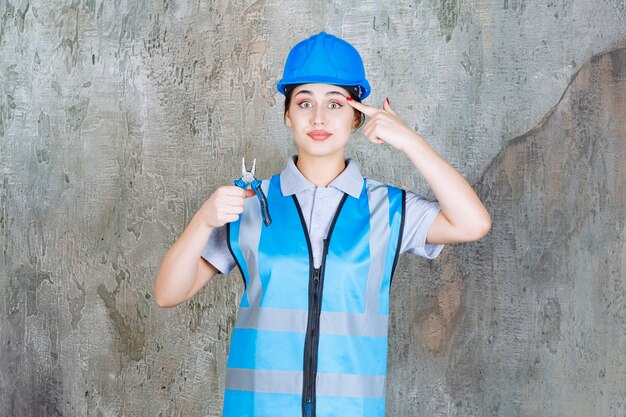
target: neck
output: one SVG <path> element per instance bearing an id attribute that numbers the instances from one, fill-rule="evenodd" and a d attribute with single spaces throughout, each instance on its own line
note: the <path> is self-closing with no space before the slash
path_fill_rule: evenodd
<path id="1" fill-rule="evenodd" d="M 304 177 L 312 183 L 318 186 L 328 186 L 336 177 L 340 175 L 346 167 L 346 165 L 343 152 L 332 156 L 327 155 L 320 157 L 299 153 L 297 160 L 296 165 Z"/>

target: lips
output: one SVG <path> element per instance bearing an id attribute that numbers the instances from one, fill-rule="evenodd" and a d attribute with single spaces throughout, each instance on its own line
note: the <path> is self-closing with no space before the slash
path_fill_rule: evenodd
<path id="1" fill-rule="evenodd" d="M 314 130 L 312 131 L 307 133 L 308 137 L 309 135 L 313 140 L 322 141 L 326 139 L 332 134 L 328 132 L 323 130 Z"/>

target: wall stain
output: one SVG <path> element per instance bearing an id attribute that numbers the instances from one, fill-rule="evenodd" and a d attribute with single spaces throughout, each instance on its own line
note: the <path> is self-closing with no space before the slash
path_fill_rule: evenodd
<path id="1" fill-rule="evenodd" d="M 5 9 L 4 14 L 0 20 L 0 45 L 4 39 L 4 36 L 7 24 L 12 21 L 13 17 L 15 13 L 15 8 L 9 1 L 5 1 Z"/>
<path id="2" fill-rule="evenodd" d="M 561 409 L 550 402 L 532 400 L 542 392 L 549 392 L 556 404 L 572 395 L 595 386 L 598 372 L 608 361 L 615 366 L 614 378 L 602 385 L 602 395 L 591 395 L 577 405 L 575 415 L 595 415 L 595 410 L 606 410 L 615 398 L 621 396 L 620 381 L 625 369 L 619 358 L 625 348 L 616 335 L 623 331 L 622 321 L 612 320 L 626 296 L 623 281 L 625 264 L 622 260 L 625 247 L 619 232 L 626 229 L 626 207 L 623 203 L 626 185 L 626 136 L 621 134 L 626 128 L 626 66 L 619 67 L 626 57 L 626 48 L 621 47 L 594 56 L 580 68 L 555 106 L 529 131 L 511 141 L 489 167 L 475 188 L 492 215 L 493 227 L 489 235 L 476 244 L 461 246 L 458 255 L 470 280 L 467 297 L 482 301 L 475 305 L 468 303 L 453 357 L 446 377 L 447 393 L 460 401 L 459 414 L 472 415 L 477 408 L 486 410 L 498 405 L 499 415 L 557 415 Z M 503 389 L 492 393 L 489 387 L 528 384 L 528 390 Z M 562 379 L 576 375 L 575 379 L 562 384 Z M 505 382 L 501 369 L 509 376 Z"/>
<path id="3" fill-rule="evenodd" d="M 539 316 L 540 320 L 539 326 L 540 332 L 538 336 L 541 343 L 545 344 L 549 351 L 554 354 L 557 353 L 557 349 L 558 343 L 561 337 L 561 321 L 562 315 L 560 303 L 557 298 L 548 298 L 542 305 Z"/>
<path id="4" fill-rule="evenodd" d="M 4 71 L 4 83 L 2 86 L 4 94 L 0 94 L 0 137 L 4 137 L 5 133 L 5 127 L 9 121 L 13 119 L 13 113 L 17 106 L 14 97 L 17 86 L 19 74 L 17 70 L 17 64 L 9 64 Z"/>
<path id="5" fill-rule="evenodd" d="M 42 236 L 42 228 L 41 224 L 31 223 L 27 236 L 28 245 L 27 249 L 28 257 L 28 263 L 24 263 L 18 266 L 16 270 L 10 275 L 9 282 L 9 295 L 6 309 L 10 312 L 9 317 L 14 316 L 20 312 L 25 306 L 26 309 L 26 317 L 31 317 L 39 314 L 38 301 L 38 292 L 43 282 L 46 281 L 52 286 L 54 285 L 50 272 L 44 270 L 42 264 L 42 260 L 46 255 L 46 248 Z"/>
<path id="6" fill-rule="evenodd" d="M 8 181 L 8 177 L 4 177 L 0 186 L 0 235 L 2 238 L 0 242 L 2 245 L 2 261 L 1 265 L 6 269 L 8 258 L 9 238 L 8 231 L 10 227 L 10 219 L 8 216 L 7 203 L 10 197 Z"/>
<path id="7" fill-rule="evenodd" d="M 104 284 L 100 284 L 97 289 L 97 294 L 103 302 L 108 312 L 109 317 L 119 337 L 120 343 L 118 346 L 118 352 L 126 354 L 131 360 L 138 361 L 143 358 L 145 349 L 145 328 L 142 315 L 139 310 L 139 305 L 136 305 L 136 315 L 123 315 L 117 307 L 116 297 L 118 294 L 123 281 L 127 280 L 130 274 L 127 270 L 119 270 L 115 277 L 117 284 L 116 288 L 112 291 L 108 291 Z"/>
<path id="8" fill-rule="evenodd" d="M 70 106 L 66 111 L 66 123 L 69 128 L 71 132 L 79 132 L 82 125 L 87 115 L 90 99 L 87 97 L 81 97 L 78 103 Z"/>
<path id="9" fill-rule="evenodd" d="M 17 22 L 17 26 L 20 33 L 23 33 L 24 29 L 24 26 L 25 16 L 29 9 L 30 3 L 26 1 L 26 5 L 25 5 L 23 10 L 21 10 L 21 8 L 17 10 L 17 14 L 16 18 Z"/>
<path id="10" fill-rule="evenodd" d="M 441 352 L 447 347 L 448 343 L 453 336 L 462 316 L 462 307 L 465 296 L 467 284 L 462 277 L 458 258 L 447 252 L 441 254 L 440 261 L 444 266 L 439 275 L 442 283 L 436 292 L 434 305 L 416 317 L 417 329 L 420 341 L 430 352 L 436 354 Z"/>
<path id="11" fill-rule="evenodd" d="M 72 280 L 76 286 L 79 291 L 79 295 L 75 297 L 70 297 L 70 294 L 66 295 L 66 298 L 70 312 L 71 316 L 71 326 L 74 331 L 78 330 L 78 325 L 82 317 L 82 312 L 85 306 L 86 300 L 86 293 L 84 284 L 79 283 L 76 277 L 72 276 Z"/>
<path id="12" fill-rule="evenodd" d="M 56 26 L 59 28 L 60 32 L 59 46 L 63 49 L 67 73 L 71 73 L 73 68 L 76 66 L 80 58 L 79 28 L 80 24 L 80 10 L 77 4 L 73 3 L 69 6 L 63 6 L 59 12 L 56 22 Z"/>
<path id="13" fill-rule="evenodd" d="M 448 43 L 451 39 L 452 34 L 457 24 L 459 13 L 462 8 L 463 0 L 434 0 L 431 6 L 438 19 L 440 30 L 445 37 L 446 43 Z"/>

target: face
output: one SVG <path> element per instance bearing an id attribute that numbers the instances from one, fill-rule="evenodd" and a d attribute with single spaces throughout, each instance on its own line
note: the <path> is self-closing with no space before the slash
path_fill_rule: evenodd
<path id="1" fill-rule="evenodd" d="M 288 110 L 285 115 L 285 124 L 292 129 L 299 154 L 308 154 L 312 156 L 325 156 L 339 153 L 343 154 L 353 128 L 358 128 L 360 119 L 357 112 L 345 101 L 349 94 L 347 90 L 338 86 L 326 84 L 303 84 L 296 87 L 293 92 Z"/>

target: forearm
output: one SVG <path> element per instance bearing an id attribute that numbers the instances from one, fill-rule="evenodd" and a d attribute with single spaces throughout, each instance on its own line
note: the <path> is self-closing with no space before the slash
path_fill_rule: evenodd
<path id="1" fill-rule="evenodd" d="M 353 100 L 347 97 L 346 102 L 371 118 L 363 128 L 364 135 L 370 142 L 378 144 L 385 142 L 406 154 L 430 186 L 438 200 L 442 210 L 442 215 L 437 216 L 431 225 L 426 240 L 430 243 L 452 243 L 469 241 L 479 239 L 487 233 L 491 226 L 490 216 L 478 197 L 462 175 L 458 172 L 430 147 L 422 137 L 402 121 L 391 107 L 388 98 L 384 101 L 382 110 Z"/>
<path id="2" fill-rule="evenodd" d="M 428 183 L 440 204 L 443 214 L 453 227 L 466 233 L 472 235 L 476 234 L 480 235 L 481 231 L 488 230 L 490 226 L 490 217 L 486 209 L 472 188 L 462 175 L 438 154 L 419 134 L 415 133 L 403 150 L 414 165 Z"/>
<path id="3" fill-rule="evenodd" d="M 213 229 L 201 220 L 200 216 L 196 214 L 182 234 L 165 255 L 161 264 L 154 286 L 154 293 L 157 304 L 164 307 L 173 306 L 185 301 L 195 282 L 197 276 L 198 262 L 208 239 Z"/>

